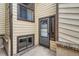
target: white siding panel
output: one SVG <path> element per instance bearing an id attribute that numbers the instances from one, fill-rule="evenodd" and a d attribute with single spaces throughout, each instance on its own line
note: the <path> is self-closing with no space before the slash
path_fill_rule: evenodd
<path id="1" fill-rule="evenodd" d="M 65 28 L 71 30 L 79 32 L 79 27 L 77 26 L 71 25 L 69 24 L 59 23 L 59 27 Z"/>
<path id="2" fill-rule="evenodd" d="M 59 8 L 79 8 L 79 3 L 62 3 L 64 4 L 59 4 Z"/>
<path id="3" fill-rule="evenodd" d="M 38 4 L 38 8 L 37 10 L 39 15 L 41 19 L 41 17 L 46 17 L 47 16 L 53 15 L 56 14 L 56 4 L 53 4 L 51 3 L 49 4 L 49 3 L 46 3 L 46 4 L 43 3 L 43 4 L 42 3 L 41 4 Z M 41 10 L 39 11 L 39 10 Z M 42 11 L 40 12 L 40 11 Z"/>
<path id="4" fill-rule="evenodd" d="M 70 19 L 66 19 L 60 18 L 62 20 L 59 20 L 60 23 L 64 23 L 68 24 L 75 25 L 79 26 L 79 20 L 72 19 L 74 20 Z"/>
<path id="5" fill-rule="evenodd" d="M 66 34 L 71 35 L 71 36 L 79 38 L 79 32 L 77 32 L 65 29 L 61 28 L 59 28 L 60 33 L 62 33 L 62 32 Z"/>
<path id="6" fill-rule="evenodd" d="M 59 4 L 59 41 L 61 41 L 71 43 L 79 44 L 79 4 L 77 3 L 78 4 L 70 3 L 62 3 L 64 4 Z"/>
<path id="7" fill-rule="evenodd" d="M 5 34 L 5 4 L 1 3 L 0 4 L 0 34 Z"/>
<path id="8" fill-rule="evenodd" d="M 67 18 L 72 19 L 78 19 L 79 21 L 79 14 L 71 14 L 73 13 L 69 14 L 66 14 L 62 13 L 64 14 L 59 14 L 59 17 L 64 18 L 65 18 L 69 19 Z"/>
<path id="9" fill-rule="evenodd" d="M 59 11 L 59 13 L 75 13 L 73 14 L 77 13 L 78 15 L 79 11 L 79 8 L 65 8 L 67 9 L 61 8 Z M 75 10 L 75 11 L 74 12 L 74 10 Z"/>
<path id="10" fill-rule="evenodd" d="M 79 39 L 77 38 L 72 37 L 68 35 L 61 33 L 59 33 L 59 37 L 61 37 L 67 40 L 74 42 L 73 44 L 76 43 L 74 44 L 79 44 Z M 71 42 L 70 41 L 70 43 L 71 43 Z"/>
<path id="11" fill-rule="evenodd" d="M 71 43 L 75 43 L 71 41 L 61 37 L 59 37 L 60 41 Z"/>

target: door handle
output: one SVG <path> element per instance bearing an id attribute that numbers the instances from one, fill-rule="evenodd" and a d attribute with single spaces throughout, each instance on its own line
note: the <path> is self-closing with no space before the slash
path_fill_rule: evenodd
<path id="1" fill-rule="evenodd" d="M 48 35 L 50 34 L 49 32 Z"/>

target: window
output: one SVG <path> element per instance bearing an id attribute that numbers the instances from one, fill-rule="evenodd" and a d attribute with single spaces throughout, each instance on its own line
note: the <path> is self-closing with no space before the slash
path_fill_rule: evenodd
<path id="1" fill-rule="evenodd" d="M 27 4 L 23 4 L 25 3 L 21 4 L 18 4 L 17 13 L 18 11 L 18 20 L 30 21 L 33 22 L 34 20 L 34 4 L 29 3 Z"/>
<path id="2" fill-rule="evenodd" d="M 17 51 L 18 53 L 23 50 L 26 49 L 27 49 L 34 46 L 34 34 L 28 34 L 30 35 L 26 35 L 18 36 L 17 39 Z"/>

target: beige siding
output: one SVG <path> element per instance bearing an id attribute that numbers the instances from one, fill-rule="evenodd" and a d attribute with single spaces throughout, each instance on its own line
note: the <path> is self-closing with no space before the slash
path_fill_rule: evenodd
<path id="1" fill-rule="evenodd" d="M 0 34 L 5 34 L 5 4 L 1 3 L 0 4 Z"/>
<path id="2" fill-rule="evenodd" d="M 51 4 L 43 3 L 44 4 L 41 3 L 39 4 L 35 4 L 35 23 L 32 23 L 30 22 L 17 20 L 17 4 L 13 4 L 13 54 L 16 54 L 17 52 L 17 36 L 21 35 L 34 34 L 35 34 L 35 45 L 38 45 L 39 43 L 39 35 L 37 34 L 39 34 L 38 30 L 39 30 L 38 26 L 39 22 L 38 24 L 39 18 L 49 16 L 56 14 L 56 9 L 55 4 Z"/>
<path id="3" fill-rule="evenodd" d="M 35 4 L 35 16 L 36 24 L 35 22 L 36 26 L 35 24 L 36 28 L 36 36 L 35 34 L 36 39 L 36 43 L 40 42 L 39 41 L 39 39 L 37 41 L 37 37 L 38 39 L 39 37 L 38 33 L 39 35 L 39 30 L 38 32 L 39 28 L 38 25 L 39 27 L 38 23 L 39 25 L 38 21 L 39 23 L 39 18 L 49 16 L 56 14 L 56 4 L 48 3 L 38 3 L 40 4 Z M 55 50 L 56 46 L 54 42 L 52 41 L 50 41 L 50 48 L 51 50 Z"/>
<path id="4" fill-rule="evenodd" d="M 57 48 L 57 49 L 56 53 L 57 51 L 57 56 L 79 56 L 79 52 L 77 51 L 76 51 L 69 49 L 58 47 Z"/>
<path id="5" fill-rule="evenodd" d="M 5 41 L 5 47 L 8 54 L 9 56 L 11 53 L 11 49 L 9 48 L 11 48 L 10 44 L 11 46 L 10 37 L 10 32 L 9 28 L 10 30 L 9 26 L 10 28 L 9 21 L 9 4 L 7 2 L 5 5 L 5 39 L 6 43 Z"/>
<path id="6" fill-rule="evenodd" d="M 5 4 L 0 3 L 0 35 L 5 34 Z M 3 41 L 0 37 L 0 46 L 3 45 Z"/>
<path id="7" fill-rule="evenodd" d="M 35 23 L 30 22 L 26 21 L 17 20 L 17 4 L 15 2 L 13 5 L 13 54 L 16 54 L 17 52 L 17 36 L 30 34 L 35 34 L 36 29 L 35 28 Z"/>
<path id="8" fill-rule="evenodd" d="M 70 4 L 67 3 L 65 4 L 59 4 L 58 8 L 59 6 L 59 12 L 58 10 L 59 14 L 59 18 L 58 16 L 59 22 L 59 41 L 66 42 L 66 43 L 70 43 L 69 47 L 70 46 L 72 46 L 72 44 L 79 44 L 79 4 L 74 4 L 68 3 Z M 77 55 L 78 57 L 79 53 L 78 51 L 75 51 L 71 49 L 65 48 L 57 47 L 56 51 L 57 49 L 57 55 L 68 56 L 72 56 L 73 54 L 73 56 Z"/>
<path id="9" fill-rule="evenodd" d="M 65 3 L 67 4 L 59 4 L 59 41 L 67 42 L 77 44 L 79 44 L 79 4 L 69 4 Z"/>
<path id="10" fill-rule="evenodd" d="M 8 38 L 10 36 L 9 25 L 10 27 L 9 22 L 9 4 L 6 3 L 5 6 L 5 36 Z"/>
<path id="11" fill-rule="evenodd" d="M 4 44 L 5 49 L 6 47 L 6 52 L 7 52 L 9 56 L 10 54 L 10 45 L 9 32 L 9 9 L 8 11 L 9 7 L 8 9 L 8 4 L 4 3 L 6 4 L 2 3 L 2 5 L 0 2 L 0 34 L 4 34 L 5 35 L 4 38 L 5 39 Z"/>
<path id="12" fill-rule="evenodd" d="M 55 41 L 50 41 L 50 50 L 54 51 L 55 52 L 56 52 L 56 48 L 57 46 Z"/>

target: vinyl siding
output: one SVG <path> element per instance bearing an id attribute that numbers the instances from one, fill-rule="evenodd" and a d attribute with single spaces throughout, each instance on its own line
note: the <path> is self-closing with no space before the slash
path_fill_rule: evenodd
<path id="1" fill-rule="evenodd" d="M 74 4 L 76 3 L 71 4 L 73 3 L 62 3 L 64 4 L 59 4 L 58 9 L 59 11 L 58 12 L 59 18 L 58 16 L 59 24 L 59 41 L 67 43 L 71 44 L 69 46 L 74 46 L 72 44 L 79 44 L 79 4 L 78 3 Z M 64 56 L 76 56 L 77 55 L 78 57 L 79 53 L 78 51 L 71 50 L 73 49 L 69 49 L 66 47 L 67 48 L 57 47 L 56 52 L 57 50 L 57 55 Z"/>
<path id="2" fill-rule="evenodd" d="M 15 3 L 13 3 L 13 8 L 12 6 L 13 10 L 13 54 L 16 54 L 17 52 L 17 36 L 31 34 L 35 34 L 36 28 L 35 27 L 35 23 L 29 22 L 27 21 L 17 20 L 17 4 Z"/>
<path id="3" fill-rule="evenodd" d="M 39 24 L 39 18 L 49 16 L 56 14 L 56 9 L 55 4 L 43 3 L 44 4 L 40 3 L 36 3 L 35 6 L 35 23 L 30 22 L 26 21 L 17 20 L 17 5 L 15 2 L 13 5 L 13 54 L 16 54 L 17 52 L 17 36 L 21 35 L 34 34 L 35 34 L 35 45 L 38 45 L 39 43 L 39 26 L 38 28 Z"/>
<path id="4" fill-rule="evenodd" d="M 38 36 L 39 32 L 39 25 L 38 21 L 39 23 L 39 18 L 40 18 L 53 15 L 56 14 L 56 4 L 48 3 L 38 3 L 40 4 L 35 4 L 35 16 L 36 24 L 35 22 L 36 26 L 35 24 L 36 28 L 36 33 L 35 37 L 38 38 L 39 38 L 39 34 Z M 54 42 L 50 40 L 50 48 L 51 50 L 55 50 L 56 45 L 55 44 Z M 39 44 L 39 39 L 35 42 L 38 42 Z"/>
<path id="5" fill-rule="evenodd" d="M 57 56 L 79 56 L 79 52 L 78 51 L 74 51 L 70 49 L 63 48 L 59 47 L 57 47 Z"/>
<path id="6" fill-rule="evenodd" d="M 8 55 L 11 55 L 11 48 L 10 50 L 11 46 L 10 47 L 11 43 L 10 39 L 11 41 L 10 36 L 10 30 L 9 17 L 9 4 L 7 3 L 5 3 L 5 47 Z"/>
<path id="7" fill-rule="evenodd" d="M 75 44 L 79 44 L 79 4 L 78 3 L 76 4 L 71 4 L 73 3 L 69 4 L 65 3 L 67 4 L 59 4 L 59 18 L 58 16 L 59 20 L 59 41 L 67 42 Z"/>
<path id="8" fill-rule="evenodd" d="M 4 34 L 4 40 L 5 38 L 4 45 L 4 46 L 8 55 L 10 55 L 10 38 L 9 35 L 10 37 L 9 32 L 9 12 L 8 8 L 9 10 L 8 5 L 7 3 L 0 3 L 0 34 Z"/>
<path id="9" fill-rule="evenodd" d="M 10 36 L 9 25 L 10 27 L 9 22 L 9 7 L 8 9 L 9 5 L 9 4 L 6 3 L 5 6 L 5 36 L 8 37 Z"/>
<path id="10" fill-rule="evenodd" d="M 0 35 L 6 34 L 5 33 L 5 4 L 1 3 L 0 4 Z M 0 37 L 0 46 L 3 45 L 3 41 Z"/>
<path id="11" fill-rule="evenodd" d="M 5 4 L 4 3 L 0 3 L 0 34 L 5 34 Z"/>

